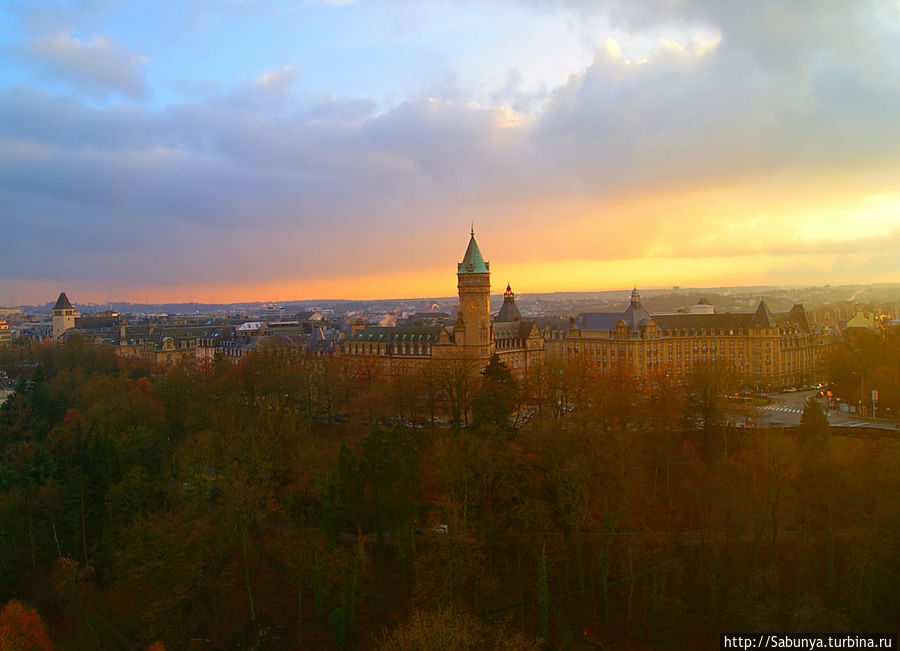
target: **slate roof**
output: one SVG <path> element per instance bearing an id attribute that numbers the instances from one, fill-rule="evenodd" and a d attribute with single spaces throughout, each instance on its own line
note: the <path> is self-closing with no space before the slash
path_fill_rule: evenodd
<path id="1" fill-rule="evenodd" d="M 76 318 L 75 325 L 76 329 L 88 329 L 93 330 L 111 328 L 117 328 L 120 324 L 120 317 L 98 316 L 92 316 L 90 317 L 80 317 Z"/>
<path id="2" fill-rule="evenodd" d="M 722 330 L 726 332 L 749 328 L 752 313 L 712 313 L 706 314 L 676 313 L 674 314 L 658 314 L 653 317 L 660 330 L 678 330 L 709 329 L 717 331 Z"/>
<path id="3" fill-rule="evenodd" d="M 185 340 L 204 339 L 219 341 L 231 339 L 235 330 L 233 326 L 222 326 L 194 325 L 180 326 L 158 325 L 151 329 L 149 325 L 141 325 L 137 326 L 126 326 L 125 343 L 160 345 L 164 339 L 168 337 L 180 343 Z"/>
<path id="4" fill-rule="evenodd" d="M 65 292 L 61 292 L 56 303 L 52 309 L 55 310 L 63 310 L 74 309 L 67 296 Z"/>
<path id="5" fill-rule="evenodd" d="M 422 343 L 437 343 L 442 326 L 368 326 L 357 331 L 347 339 L 351 342 L 380 343 L 388 344 L 409 342 Z"/>
<path id="6" fill-rule="evenodd" d="M 617 322 L 621 320 L 632 331 L 639 331 L 641 327 L 646 325 L 652 317 L 641 303 L 640 296 L 636 288 L 632 291 L 630 304 L 623 313 L 583 313 L 576 317 L 574 325 L 578 328 L 584 330 L 615 331 Z"/>
<path id="7" fill-rule="evenodd" d="M 504 297 L 504 302 L 494 321 L 496 323 L 517 322 L 522 320 L 522 315 L 516 304 L 514 295 L 508 283 Z"/>
<path id="8" fill-rule="evenodd" d="M 582 313 L 575 318 L 574 326 L 580 330 L 607 331 L 614 331 L 619 320 L 623 320 L 633 330 L 638 329 L 652 318 L 661 331 L 702 330 L 722 331 L 727 334 L 751 328 L 778 328 L 785 330 L 813 331 L 803 305 L 795 305 L 788 313 L 773 315 L 763 300 L 754 312 L 732 313 L 675 313 L 650 315 L 638 304 L 633 301 L 625 313 Z"/>
<path id="9" fill-rule="evenodd" d="M 331 329 L 324 329 L 318 326 L 310 334 L 306 336 L 306 342 L 305 346 L 307 351 L 318 354 L 325 354 L 333 351 L 335 343 L 340 337 L 339 331 Z"/>
<path id="10" fill-rule="evenodd" d="M 534 326 L 535 328 L 535 321 L 523 321 L 494 323 L 493 330 L 494 340 L 515 339 L 523 339 L 529 336 Z"/>
<path id="11" fill-rule="evenodd" d="M 616 330 L 616 323 L 623 317 L 622 313 L 616 312 L 614 313 L 582 313 L 577 316 L 574 323 L 575 327 L 581 330 L 612 331 Z"/>
<path id="12" fill-rule="evenodd" d="M 752 318 L 751 323 L 752 327 L 772 328 L 777 327 L 774 317 L 766 305 L 764 300 L 761 300 Z"/>
<path id="13" fill-rule="evenodd" d="M 795 304 L 788 313 L 775 315 L 775 320 L 779 328 L 783 330 L 797 331 L 808 333 L 813 331 L 808 319 L 806 311 L 801 305 Z"/>

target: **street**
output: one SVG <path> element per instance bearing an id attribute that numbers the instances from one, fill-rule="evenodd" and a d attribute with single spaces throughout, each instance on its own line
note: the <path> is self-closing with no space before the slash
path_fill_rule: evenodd
<path id="1" fill-rule="evenodd" d="M 790 393 L 775 393 L 768 396 L 774 403 L 759 408 L 757 419 L 758 424 L 762 426 L 782 426 L 789 427 L 799 425 L 803 408 L 808 398 L 818 391 L 799 391 Z M 830 425 L 837 427 L 861 427 L 893 430 L 897 429 L 895 422 L 878 419 L 860 418 L 852 414 L 826 410 Z M 825 402 L 820 400 L 824 408 Z"/>

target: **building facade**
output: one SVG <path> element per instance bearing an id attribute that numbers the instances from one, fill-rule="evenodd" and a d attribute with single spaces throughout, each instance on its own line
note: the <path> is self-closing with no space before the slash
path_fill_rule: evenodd
<path id="1" fill-rule="evenodd" d="M 436 361 L 463 363 L 473 375 L 484 368 L 493 354 L 497 354 L 516 376 L 522 377 L 528 369 L 541 361 L 545 353 L 544 337 L 534 321 L 523 320 L 515 303 L 515 297 L 508 285 L 504 300 L 504 306 L 497 318 L 493 320 L 490 311 L 490 265 L 484 258 L 475 239 L 473 230 L 462 261 L 457 264 L 457 286 L 459 298 L 459 310 L 455 322 L 449 325 L 393 326 L 354 326 L 346 339 L 338 348 L 338 353 L 354 360 L 358 366 L 381 378 L 420 374 Z"/>
<path id="2" fill-rule="evenodd" d="M 764 390 L 807 385 L 824 380 L 824 360 L 833 347 L 834 333 L 827 329 L 813 327 L 803 306 L 797 304 L 787 313 L 773 314 L 762 299 L 753 313 L 717 313 L 706 303 L 699 304 L 690 313 L 650 314 L 642 305 L 639 292 L 635 289 L 632 293 L 629 307 L 622 313 L 586 313 L 579 315 L 567 329 L 547 332 L 548 354 L 582 363 L 600 374 L 623 372 L 638 378 L 662 375 L 679 377 L 704 368 L 715 368 L 734 372 L 746 386 Z"/>

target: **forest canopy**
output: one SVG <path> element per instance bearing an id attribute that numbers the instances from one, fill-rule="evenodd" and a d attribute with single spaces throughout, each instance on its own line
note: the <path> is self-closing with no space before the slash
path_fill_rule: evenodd
<path id="1" fill-rule="evenodd" d="M 118 360 L 108 349 L 73 340 L 62 346 L 12 346 L 0 351 L 0 366 L 18 385 L 0 410 L 0 604 L 7 604 L 14 627 L 65 646 L 115 648 L 428 648 L 432 639 L 447 640 L 446 648 L 527 649 L 564 646 L 582 639 L 619 648 L 716 644 L 722 630 L 819 632 L 888 630 L 900 611 L 900 502 L 884 497 L 900 494 L 900 448 L 895 436 L 839 436 L 829 432 L 812 400 L 797 432 L 734 428 L 748 407 L 731 399 L 735 379 L 722 369 L 705 368 L 680 385 L 663 378 L 643 383 L 625 375 L 598 377 L 583 367 L 551 360 L 518 379 L 495 358 L 482 373 L 437 363 L 419 376 L 381 380 L 337 358 L 311 357 L 289 347 L 264 348 L 236 365 L 224 359 L 207 367 L 162 368 Z"/>

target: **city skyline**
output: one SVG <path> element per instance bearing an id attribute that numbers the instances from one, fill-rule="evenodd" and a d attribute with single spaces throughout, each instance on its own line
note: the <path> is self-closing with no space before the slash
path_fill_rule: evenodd
<path id="1" fill-rule="evenodd" d="M 521 293 L 671 286 L 808 285 L 900 282 L 898 114 L 900 107 L 900 8 L 895 1 L 786 6 L 776 2 L 726 7 L 712 1 L 479 3 L 299 2 L 159 3 L 91 1 L 4 3 L 0 35 L 0 305 L 43 303 L 63 289 L 84 302 L 226 302 L 335 298 L 362 299 L 444 295 L 460 239 L 473 219 L 479 239 L 490 252 L 498 290 L 510 278 Z"/>

